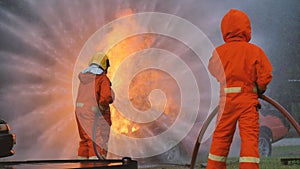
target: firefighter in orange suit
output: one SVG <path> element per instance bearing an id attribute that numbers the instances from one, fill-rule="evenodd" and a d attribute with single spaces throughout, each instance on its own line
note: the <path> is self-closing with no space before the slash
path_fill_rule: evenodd
<path id="1" fill-rule="evenodd" d="M 98 151 L 102 158 L 106 158 L 107 151 L 107 147 L 109 136 L 111 123 L 110 110 L 109 106 L 113 101 L 113 99 L 111 87 L 111 83 L 109 79 L 106 74 L 107 70 L 109 66 L 109 61 L 107 55 L 101 52 L 96 52 L 92 58 L 89 63 L 89 67 L 83 70 L 79 73 L 79 77 L 80 81 L 76 103 L 76 108 L 75 110 L 78 127 L 80 138 L 78 153 L 78 159 L 98 159 L 93 148 L 92 131 L 93 133 L 94 122 L 97 123 L 96 132 L 96 136 L 97 140 L 94 140 L 97 144 Z"/>
<path id="2" fill-rule="evenodd" d="M 223 18 L 221 24 L 222 35 L 225 43 L 215 49 L 209 62 L 208 68 L 211 74 L 217 79 L 220 84 L 220 91 L 219 110 L 215 129 L 208 159 L 207 169 L 225 169 L 227 157 L 235 130 L 237 122 L 239 128 L 241 140 L 241 148 L 239 161 L 241 169 L 255 169 L 259 168 L 259 157 L 258 144 L 259 132 L 258 95 L 263 93 L 266 89 L 268 84 L 272 78 L 272 67 L 268 59 L 262 49 L 255 45 L 250 43 L 251 35 L 251 29 L 249 17 L 243 12 L 232 8 Z"/>

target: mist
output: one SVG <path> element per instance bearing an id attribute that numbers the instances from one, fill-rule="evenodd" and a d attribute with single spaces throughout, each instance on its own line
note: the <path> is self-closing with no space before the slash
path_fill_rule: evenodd
<path id="1" fill-rule="evenodd" d="M 61 159 L 72 159 L 77 158 L 77 151 L 79 139 L 74 111 L 74 88 L 73 80 L 77 75 L 75 70 L 81 50 L 90 37 L 98 30 L 107 24 L 117 19 L 129 10 L 134 13 L 155 12 L 171 14 L 187 20 L 203 32 L 210 40 L 213 46 L 218 46 L 223 42 L 220 30 L 220 22 L 225 13 L 233 7 L 244 11 L 248 14 L 252 24 L 252 42 L 264 49 L 274 68 L 274 78 L 266 94 L 276 97 L 283 102 L 288 102 L 290 94 L 286 94 L 284 98 L 279 96 L 276 92 L 279 87 L 291 85 L 299 97 L 299 69 L 296 63 L 300 60 L 299 56 L 295 51 L 299 42 L 299 24 L 295 27 L 293 23 L 299 23 L 300 4 L 297 0 L 279 1 L 274 2 L 270 0 L 245 2 L 226 2 L 215 0 L 188 0 L 184 1 L 176 0 L 142 0 L 138 1 L 130 0 L 107 1 L 101 0 L 53 0 L 49 1 L 29 0 L 18 1 L 2 0 L 0 4 L 0 54 L 1 60 L 0 65 L 0 117 L 9 123 L 12 131 L 17 137 L 17 143 L 14 148 L 16 155 L 0 160 Z M 161 36 L 156 39 L 150 46 L 165 49 L 179 55 L 187 63 L 195 75 L 203 70 L 204 65 L 198 60 L 193 60 L 194 51 L 182 44 Z M 281 72 L 286 68 L 289 63 L 289 72 L 297 72 L 298 75 Z M 239 146 L 232 144 L 232 152 L 238 153 Z M 202 83 L 203 79 L 199 78 L 205 76 L 200 75 L 196 81 L 198 85 Z M 208 112 L 200 117 L 200 123 L 204 120 Z M 195 140 L 190 139 L 191 144 L 194 145 Z M 283 56 L 286 62 L 282 63 Z M 209 77 L 204 77 L 206 82 Z"/>

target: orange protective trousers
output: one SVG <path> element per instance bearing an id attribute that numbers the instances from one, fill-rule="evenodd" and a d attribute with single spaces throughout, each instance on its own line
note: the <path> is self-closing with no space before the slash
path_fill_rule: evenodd
<path id="1" fill-rule="evenodd" d="M 208 164 L 207 169 L 226 169 L 226 160 L 229 150 L 236 128 L 237 122 L 239 128 L 241 140 L 240 163 L 240 168 L 245 169 L 254 169 L 258 168 L 259 156 L 258 148 L 259 128 L 259 115 L 256 109 L 257 102 L 256 99 L 257 97 L 255 93 L 244 93 L 240 94 L 228 94 L 226 98 L 226 102 L 230 102 L 230 104 L 226 104 L 224 100 L 220 101 L 219 108 L 219 113 L 217 119 L 217 126 L 214 132 L 212 143 L 208 160 Z M 249 103 L 249 98 L 253 97 L 253 101 Z M 240 102 L 240 100 L 246 100 L 247 98 L 247 102 Z"/>
<path id="2" fill-rule="evenodd" d="M 89 132 L 87 133 L 78 120 L 77 116 L 76 119 L 78 125 L 78 128 L 80 139 L 78 151 L 78 156 L 85 157 L 89 158 L 90 157 L 96 156 L 93 145 L 94 141 L 97 143 L 96 146 L 97 149 L 100 154 L 101 155 L 105 157 L 107 154 L 107 145 L 109 137 L 110 132 L 110 128 L 107 124 L 106 120 L 100 117 L 98 119 L 96 118 L 94 119 L 97 124 L 95 131 L 92 131 L 93 127 L 92 126 L 88 127 L 92 132 L 95 132 L 96 138 L 96 140 L 94 140 L 90 137 L 94 134 Z M 93 125 L 92 122 L 91 125 Z"/>

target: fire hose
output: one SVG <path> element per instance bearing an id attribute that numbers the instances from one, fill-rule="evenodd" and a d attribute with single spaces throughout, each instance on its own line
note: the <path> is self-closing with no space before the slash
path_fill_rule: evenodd
<path id="1" fill-rule="evenodd" d="M 190 169 L 194 169 L 196 160 L 197 159 L 198 151 L 200 147 L 204 134 L 209 125 L 217 113 L 218 111 L 218 106 L 212 111 L 204 122 L 200 130 L 196 143 L 195 143 L 191 161 L 190 168 Z M 290 114 L 286 109 L 277 102 L 271 98 L 264 95 L 261 95 L 260 98 L 261 99 L 267 102 L 277 109 L 279 112 L 283 114 L 296 130 L 299 135 L 300 135 L 300 127 L 297 122 Z"/>
<path id="2" fill-rule="evenodd" d="M 99 160 L 104 160 L 102 156 L 100 154 L 98 150 L 96 141 L 96 137 L 97 123 L 101 113 L 99 109 L 99 112 L 95 113 L 95 116 L 94 121 L 92 134 L 93 146 L 94 151 L 96 155 Z"/>

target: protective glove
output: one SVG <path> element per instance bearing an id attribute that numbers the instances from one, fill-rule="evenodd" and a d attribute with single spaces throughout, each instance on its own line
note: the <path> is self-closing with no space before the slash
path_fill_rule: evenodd
<path id="1" fill-rule="evenodd" d="M 109 106 L 105 106 L 99 105 L 99 109 L 101 113 L 109 113 L 110 111 L 110 107 Z"/>
<path id="2" fill-rule="evenodd" d="M 266 86 L 259 86 L 256 82 L 257 92 L 258 96 L 260 99 L 262 94 L 263 95 L 264 94 L 266 90 Z"/>
<path id="3" fill-rule="evenodd" d="M 267 88 L 258 88 L 258 97 L 261 98 L 261 96 L 265 93 L 266 89 Z"/>
<path id="4" fill-rule="evenodd" d="M 256 106 L 257 111 L 258 110 L 262 108 L 261 104 L 259 102 Z"/>

